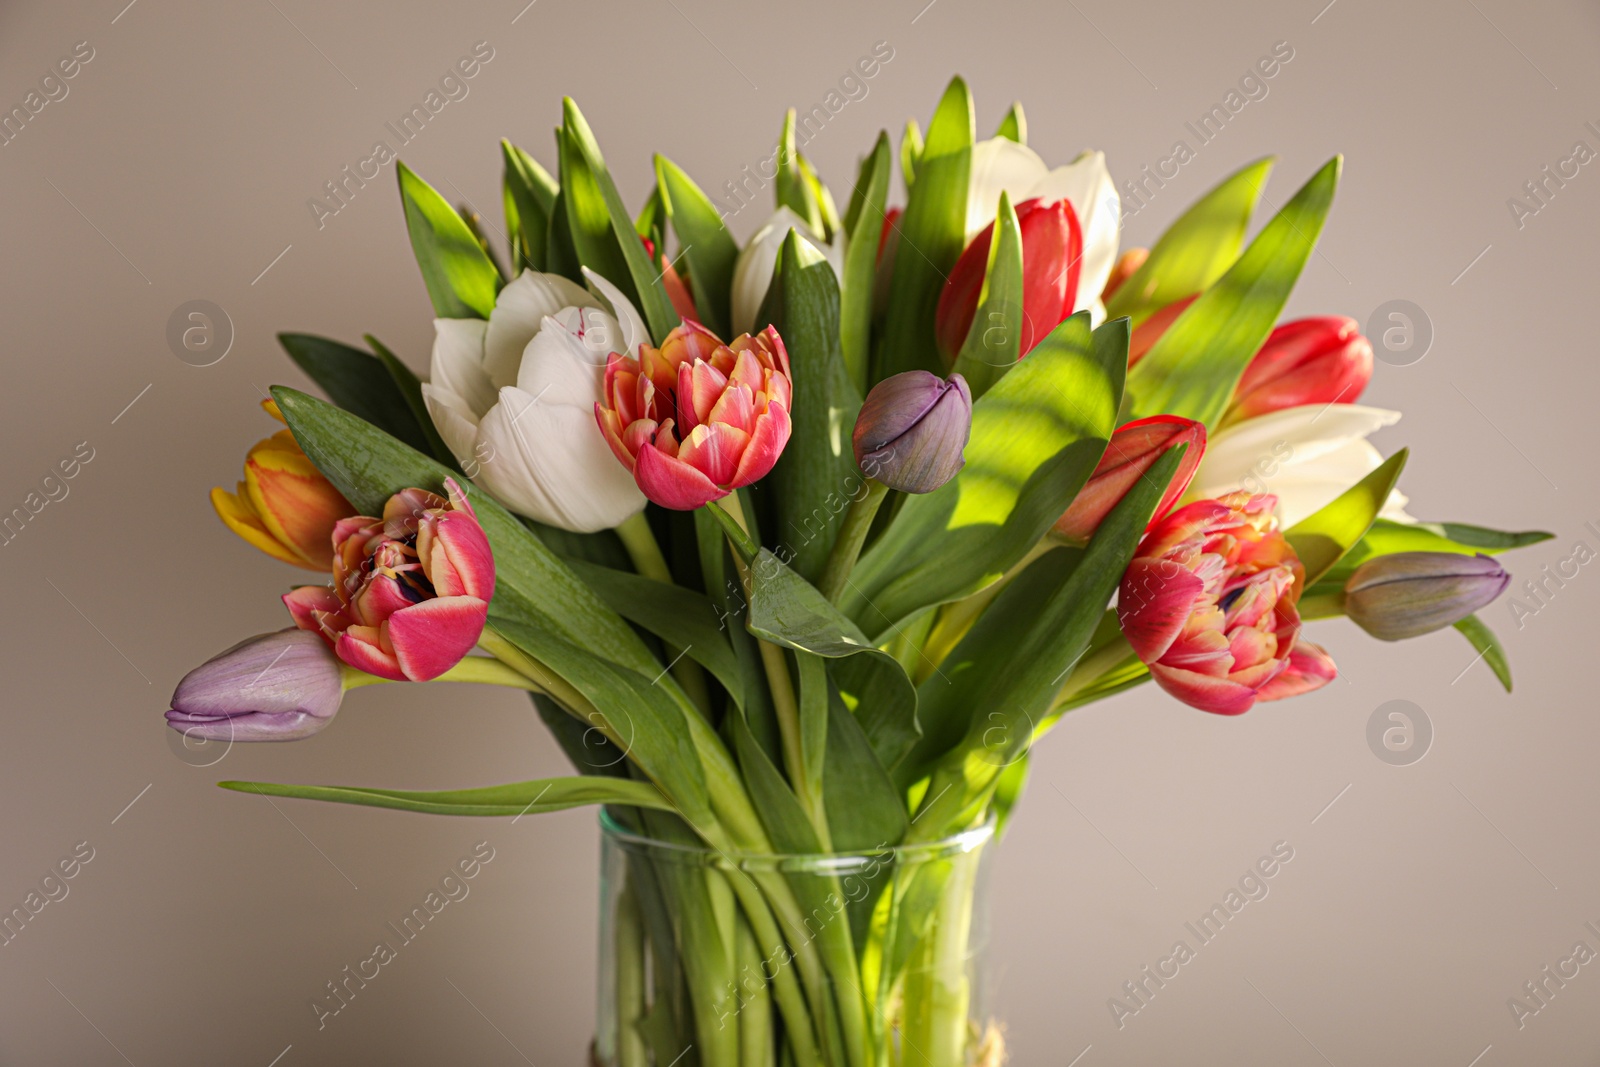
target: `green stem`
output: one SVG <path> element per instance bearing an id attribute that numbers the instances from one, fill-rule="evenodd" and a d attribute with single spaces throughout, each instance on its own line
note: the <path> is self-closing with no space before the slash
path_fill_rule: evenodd
<path id="1" fill-rule="evenodd" d="M 675 585 L 673 574 L 642 510 L 627 519 L 615 529 L 636 570 L 641 576 L 670 585 Z M 685 650 L 669 644 L 665 647 L 671 660 L 671 672 L 687 694 L 703 714 L 709 715 L 711 708 L 710 690 L 705 675 L 698 662 L 684 656 Z"/>
<path id="2" fill-rule="evenodd" d="M 647 1049 L 640 1026 L 645 1015 L 644 964 L 644 934 L 635 893 L 631 884 L 625 884 L 617 899 L 614 935 L 615 939 L 616 1057 L 617 1067 L 648 1067 Z"/>
<path id="3" fill-rule="evenodd" d="M 819 589 L 830 603 L 837 604 L 842 596 L 872 523 L 888 491 L 888 487 L 875 479 L 867 479 L 867 494 L 851 504 L 827 562 L 819 584 Z"/>
<path id="4" fill-rule="evenodd" d="M 447 671 L 431 680 L 437 682 L 454 682 L 499 685 L 534 692 L 546 692 L 539 684 L 498 659 L 479 656 L 467 656 Z M 364 686 L 393 681 L 341 664 L 342 685 L 346 691 Z"/>

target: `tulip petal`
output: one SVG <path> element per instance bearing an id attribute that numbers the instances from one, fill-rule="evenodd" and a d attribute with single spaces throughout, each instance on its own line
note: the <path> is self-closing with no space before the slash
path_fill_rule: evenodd
<path id="1" fill-rule="evenodd" d="M 215 511 L 226 526 L 249 544 L 281 561 L 314 570 L 324 570 L 326 566 L 318 566 L 292 552 L 268 530 L 244 496 L 219 488 L 212 488 L 210 499 Z M 240 482 L 240 490 L 244 490 L 244 485 Z"/>
<path id="2" fill-rule="evenodd" d="M 1037 197 L 1047 202 L 1062 199 L 1071 202 L 1082 229 L 1082 260 L 1079 284 L 1072 311 L 1094 308 L 1116 261 L 1121 224 L 1120 198 L 1108 170 L 1103 152 L 1091 151 L 1081 154 L 1072 164 L 1054 169 L 1027 190 L 1023 199 Z"/>
<path id="3" fill-rule="evenodd" d="M 282 601 L 299 629 L 326 635 L 326 630 L 320 617 L 324 614 L 336 614 L 342 610 L 343 603 L 333 589 L 323 586 L 301 586 L 282 596 Z"/>
<path id="4" fill-rule="evenodd" d="M 651 501 L 673 510 L 689 511 L 728 495 L 728 490 L 719 487 L 700 471 L 679 459 L 667 456 L 659 447 L 651 446 L 640 450 L 634 474 L 639 488 Z"/>
<path id="5" fill-rule="evenodd" d="M 1165 560 L 1140 557 L 1130 563 L 1119 589 L 1117 611 L 1123 633 L 1140 659 L 1147 664 L 1154 663 L 1164 655 L 1181 633 L 1205 587 L 1203 580 L 1191 571 Z"/>
<path id="6" fill-rule="evenodd" d="M 973 145 L 969 174 L 966 219 L 966 237 L 968 242 L 995 219 L 1001 192 L 1009 193 L 1013 205 L 1028 198 L 1027 192 L 1046 178 L 1050 169 L 1037 152 L 1026 146 L 1006 138 L 993 138 Z"/>
<path id="7" fill-rule="evenodd" d="M 414 681 L 431 680 L 454 666 L 475 647 L 486 623 L 488 605 L 484 600 L 468 596 L 443 596 L 412 605 L 392 614 L 386 622 L 388 640 L 393 647 L 396 661 L 405 678 Z"/>
<path id="8" fill-rule="evenodd" d="M 1225 678 L 1218 678 L 1157 663 L 1150 665 L 1151 676 L 1163 690 L 1182 702 L 1204 711 L 1224 715 L 1237 715 L 1249 710 L 1257 698 L 1256 691 L 1247 686 Z"/>
<path id="9" fill-rule="evenodd" d="M 777 403 L 769 403 L 766 410 L 755 418 L 755 430 L 743 452 L 729 488 L 736 489 L 753 483 L 770 472 L 782 453 L 790 437 L 792 426 L 787 408 Z"/>
<path id="10" fill-rule="evenodd" d="M 175 710 L 165 712 L 167 724 L 188 738 L 220 742 L 277 742 L 303 739 L 319 732 L 332 720 L 301 711 L 279 712 L 249 712 L 241 715 L 212 717 L 191 716 Z"/>
<path id="11" fill-rule="evenodd" d="M 487 536 L 477 521 L 467 513 L 447 512 L 434 521 L 426 545 L 419 536 L 418 549 L 422 564 L 439 597 L 470 596 L 488 602 L 492 597 L 495 585 L 495 563 Z M 426 546 L 427 556 L 421 556 Z"/>
<path id="12" fill-rule="evenodd" d="M 771 283 L 782 244 L 790 230 L 794 230 L 828 260 L 837 278 L 843 278 L 843 247 L 828 244 L 810 229 L 807 223 L 788 207 L 779 207 L 758 230 L 738 256 L 732 281 L 732 329 L 739 333 L 750 333 L 759 325 L 755 321 Z"/>
<path id="13" fill-rule="evenodd" d="M 516 380 L 516 389 L 538 398 L 541 405 L 569 404 L 587 410 L 604 396 L 604 384 L 607 364 L 619 341 L 620 326 L 610 315 L 596 308 L 569 308 L 542 320 L 541 330 L 526 346 Z"/>
<path id="14" fill-rule="evenodd" d="M 336 522 L 355 510 L 300 450 L 287 429 L 253 447 L 245 464 L 245 497 L 268 533 L 316 569 L 327 569 L 333 558 L 332 532 Z"/>
<path id="15" fill-rule="evenodd" d="M 562 276 L 528 270 L 503 288 L 496 299 L 485 333 L 483 367 L 494 387 L 498 389 L 516 384 L 524 350 L 539 330 L 544 319 L 568 307 L 599 307 L 599 301 L 586 290 Z"/>
<path id="16" fill-rule="evenodd" d="M 450 392 L 437 389 L 430 383 L 423 383 L 421 387 L 423 398 L 433 424 L 450 452 L 465 470 L 475 470 L 477 461 L 475 454 L 477 448 L 479 416 L 466 407 L 465 401 Z"/>
<path id="17" fill-rule="evenodd" d="M 1287 667 L 1258 691 L 1258 700 L 1277 700 L 1315 690 L 1325 685 L 1337 676 L 1337 669 L 1330 655 L 1318 645 L 1300 639 L 1290 653 Z"/>
<path id="18" fill-rule="evenodd" d="M 334 650 L 339 659 L 349 666 L 392 681 L 409 681 L 396 656 L 386 652 L 363 634 L 347 631 L 340 634 L 334 643 Z M 362 626 L 363 631 L 370 629 Z"/>
<path id="19" fill-rule="evenodd" d="M 613 349 L 627 355 L 636 355 L 640 345 L 650 342 L 650 334 L 640 314 L 617 286 L 593 270 L 583 267 L 583 273 L 592 288 L 598 290 L 601 296 L 610 304 L 613 317 L 620 327 L 620 348 Z"/>
<path id="20" fill-rule="evenodd" d="M 429 382 L 434 390 L 452 394 L 476 422 L 496 400 L 496 391 L 484 366 L 486 321 L 477 319 L 434 319 L 435 335 L 430 366 Z"/>

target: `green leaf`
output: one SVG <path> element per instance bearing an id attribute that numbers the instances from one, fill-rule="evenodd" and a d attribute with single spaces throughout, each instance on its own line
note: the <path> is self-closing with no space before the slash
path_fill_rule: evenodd
<path id="1" fill-rule="evenodd" d="M 1403 552 L 1446 552 L 1471 555 L 1481 552 L 1492 554 L 1549 540 L 1555 535 L 1545 531 L 1506 532 L 1458 523 L 1407 523 L 1379 517 L 1361 540 L 1325 575 L 1324 584 L 1335 582 L 1341 587 L 1358 565 L 1373 557 Z"/>
<path id="2" fill-rule="evenodd" d="M 1127 377 L 1137 414 L 1166 413 L 1194 419 L 1213 428 L 1231 400 L 1241 374 L 1271 330 L 1314 247 L 1331 204 L 1338 181 L 1341 159 L 1336 156 L 1305 184 L 1256 237 L 1242 257 L 1183 313 Z"/>
<path id="3" fill-rule="evenodd" d="M 338 342 L 308 334 L 280 333 L 278 339 L 296 365 L 318 384 L 338 406 L 416 448 L 425 449 L 431 445 L 423 425 L 408 402 L 401 387 L 380 358 Z"/>
<path id="4" fill-rule="evenodd" d="M 800 166 L 795 140 L 796 110 L 790 107 L 786 113 L 778 144 L 775 192 L 777 207 L 787 207 L 807 223 L 813 233 L 822 234 L 824 229 L 819 205 L 812 191 L 805 181 Z"/>
<path id="5" fill-rule="evenodd" d="M 1027 141 L 1027 127 L 1022 105 L 1015 101 L 1004 117 L 996 132 L 996 137 L 1010 140 L 1025 145 Z"/>
<path id="6" fill-rule="evenodd" d="M 830 703 L 823 795 L 826 799 L 828 823 L 835 852 L 865 851 L 899 844 L 908 827 L 909 819 L 901 796 L 876 753 L 857 716 L 853 715 L 842 699 L 835 697 Z M 835 662 L 839 664 L 866 663 L 865 658 Z"/>
<path id="7" fill-rule="evenodd" d="M 902 138 L 900 156 L 902 175 L 908 197 L 913 189 L 916 171 L 924 151 L 924 139 L 919 125 L 915 119 L 908 119 Z"/>
<path id="8" fill-rule="evenodd" d="M 734 738 L 734 748 L 752 800 L 775 849 L 781 853 L 796 854 L 816 854 L 822 850 L 815 831 L 790 786 L 739 717 L 730 718 L 728 727 Z"/>
<path id="9" fill-rule="evenodd" d="M 633 670 L 652 675 L 661 668 L 640 637 L 527 528 L 484 491 L 464 481 L 462 485 L 490 542 L 495 558 L 497 577 L 492 607 L 500 614 L 519 616 Z M 299 445 L 318 468 L 362 514 L 378 515 L 391 494 L 410 486 L 442 493 L 444 479 L 456 473 L 351 414 L 296 390 L 280 386 L 271 390 Z"/>
<path id="10" fill-rule="evenodd" d="M 867 391 L 870 359 L 870 333 L 875 273 L 881 231 L 885 219 L 891 167 L 890 143 L 886 132 L 881 132 L 872 152 L 862 163 L 844 226 L 848 236 L 843 271 L 840 316 L 840 344 L 848 374 L 857 391 L 864 395 Z"/>
<path id="11" fill-rule="evenodd" d="M 1085 549 L 1055 548 L 1037 559 L 1014 581 L 1009 583 L 934 673 L 919 688 L 919 713 L 925 736 L 907 767 L 936 767 L 922 807 L 912 825 L 913 840 L 937 840 L 955 827 L 967 825 L 983 808 L 1004 768 L 1027 751 L 1035 726 L 1044 720 L 1076 663 L 1083 656 L 1148 522 L 1177 467 L 1182 448 L 1167 452 L 1109 513 Z"/>
<path id="12" fill-rule="evenodd" d="M 556 273 L 580 285 L 587 283 L 582 273 L 576 246 L 574 242 L 567 203 L 569 198 L 564 191 L 558 193 L 552 209 L 545 255 L 545 270 L 550 273 Z M 558 140 L 563 140 L 558 128 Z"/>
<path id="13" fill-rule="evenodd" d="M 1157 241 L 1145 263 L 1128 278 L 1107 303 L 1107 317 L 1129 316 L 1135 328 L 1159 308 L 1209 288 L 1238 258 L 1247 227 L 1275 159 L 1268 157 L 1250 164 L 1231 175 L 1191 206 Z"/>
<path id="14" fill-rule="evenodd" d="M 1501 644 L 1493 631 L 1474 614 L 1457 621 L 1454 625 L 1469 641 L 1490 667 L 1507 693 L 1512 691 L 1512 678 L 1509 661 Z"/>
<path id="15" fill-rule="evenodd" d="M 842 228 L 836 205 L 831 193 L 810 162 L 803 153 L 798 153 L 798 160 L 801 176 L 809 195 L 817 205 L 819 216 L 822 226 L 815 231 L 822 234 L 827 241 L 832 242 L 835 236 Z"/>
<path id="16" fill-rule="evenodd" d="M 656 155 L 655 170 L 663 205 L 676 237 L 702 322 L 719 336 L 730 336 L 730 300 L 733 271 L 740 249 L 722 221 L 721 213 L 686 173 L 665 157 Z"/>
<path id="17" fill-rule="evenodd" d="M 875 648 L 861 631 L 816 589 L 784 564 L 770 550 L 762 549 L 752 564 L 747 627 L 750 632 L 782 646 L 836 660 L 829 673 L 860 724 L 883 767 L 893 768 L 917 740 L 916 695 L 906 672 L 894 658 Z"/>
<path id="18" fill-rule="evenodd" d="M 670 303 L 658 270 L 651 262 L 610 175 L 591 130 L 571 97 L 564 99 L 564 149 L 561 162 L 563 195 L 569 197 L 567 205 L 574 243 L 580 261 L 622 289 L 642 314 L 657 344 L 681 321 Z"/>
<path id="19" fill-rule="evenodd" d="M 501 144 L 504 161 L 503 183 L 506 197 L 515 208 L 518 225 L 517 236 L 518 260 L 514 265 L 514 273 L 523 268 L 541 271 L 545 269 L 550 220 L 559 189 L 556 182 L 530 154 L 502 138 Z"/>
<path id="20" fill-rule="evenodd" d="M 823 657 L 797 650 L 794 654 L 799 695 L 798 704 L 801 759 L 808 795 L 822 798 L 823 775 L 827 750 L 830 692 L 826 662 Z"/>
<path id="21" fill-rule="evenodd" d="M 968 187 L 974 128 L 972 98 L 963 79 L 956 77 L 951 82 L 929 126 L 927 141 L 915 166 L 916 176 L 900 226 L 901 248 L 895 259 L 883 337 L 877 356 L 876 380 L 916 368 L 942 373 L 944 369 L 935 341 L 934 322 L 936 305 L 945 280 L 965 246 Z"/>
<path id="22" fill-rule="evenodd" d="M 372 334 L 365 334 L 364 339 L 388 372 L 421 429 L 425 444 L 419 451 L 424 451 L 452 469 L 459 469 L 459 465 L 435 427 L 423 396 L 420 379 L 410 368 Z M 396 434 L 409 443 L 416 443 Z"/>
<path id="23" fill-rule="evenodd" d="M 898 623 L 926 607 L 968 596 L 1002 576 L 1031 550 L 1065 511 L 1098 463 L 1112 432 L 1122 391 L 1128 333 L 1125 319 L 1107 323 L 1090 335 L 1087 313 L 1079 313 L 1061 324 L 975 404 L 964 470 L 951 482 L 932 493 L 908 498 L 889 526 L 858 562 L 840 607 L 869 634 L 885 635 Z"/>
<path id="24" fill-rule="evenodd" d="M 1388 499 L 1407 461 L 1408 449 L 1402 449 L 1332 502 L 1286 531 L 1286 537 L 1305 567 L 1307 587 L 1314 584 L 1365 536 Z"/>
<path id="25" fill-rule="evenodd" d="M 670 811 L 675 809 L 655 787 L 646 782 L 606 776 L 582 776 L 540 779 L 488 787 L 443 791 L 412 791 L 240 781 L 224 781 L 217 783 L 222 788 L 259 795 L 309 799 L 442 815 L 471 816 L 515 816 L 552 812 L 590 804 L 613 804 Z"/>
<path id="26" fill-rule="evenodd" d="M 412 248 L 438 318 L 488 318 L 503 279 L 473 232 L 444 198 L 401 162 L 396 161 L 396 169 Z"/>
<path id="27" fill-rule="evenodd" d="M 743 702 L 743 687 L 739 664 L 729 643 L 719 611 L 705 596 L 688 589 L 631 573 L 570 558 L 566 564 L 607 604 L 620 615 L 684 650 L 687 655 L 710 671 L 735 699 Z"/>
<path id="28" fill-rule="evenodd" d="M 705 777 L 705 761 L 715 753 L 701 750 L 691 729 L 690 717 L 697 714 L 669 695 L 670 677 L 653 678 L 615 665 L 539 626 L 531 626 L 491 614 L 488 627 L 566 680 L 592 703 L 602 721 L 590 722 L 618 740 L 632 761 L 661 791 L 690 825 L 702 832 L 714 823 Z"/>
<path id="29" fill-rule="evenodd" d="M 981 397 L 1018 362 L 1025 340 L 1022 335 L 1031 325 L 1025 325 L 1023 297 L 1023 253 L 1019 222 L 1007 195 L 1002 192 L 977 310 L 953 369 L 966 377 L 975 399 Z"/>
<path id="30" fill-rule="evenodd" d="M 788 563 L 807 580 L 816 581 L 825 566 L 851 497 L 865 492 L 865 483 L 856 466 L 851 443 L 852 431 L 862 400 L 848 378 L 839 344 L 839 290 L 829 262 L 808 242 L 791 230 L 782 244 L 776 273 L 764 308 L 783 339 L 790 361 L 793 392 L 791 437 L 770 476 L 780 520 L 776 538 L 790 548 Z"/>

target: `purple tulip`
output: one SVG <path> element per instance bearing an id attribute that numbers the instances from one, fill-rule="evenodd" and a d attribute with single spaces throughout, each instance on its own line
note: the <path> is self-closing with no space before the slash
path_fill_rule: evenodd
<path id="1" fill-rule="evenodd" d="M 344 689 L 342 665 L 318 634 L 293 628 L 248 638 L 188 673 L 178 684 L 165 717 L 169 725 L 188 736 L 217 741 L 281 741 L 305 738 L 323 729 L 339 709 Z"/>
<path id="2" fill-rule="evenodd" d="M 972 399 L 969 386 L 960 374 L 952 374 L 947 381 L 927 371 L 916 370 L 894 375 L 878 383 L 867 396 L 854 426 L 853 443 L 857 463 L 867 475 L 891 488 L 910 493 L 930 493 L 950 481 L 964 466 L 963 451 L 971 431 Z"/>
<path id="3" fill-rule="evenodd" d="M 1491 556 L 1434 552 L 1408 552 L 1376 557 L 1358 566 L 1345 584 L 1345 603 L 1348 616 L 1375 638 L 1392 641 L 1408 639 L 1449 626 L 1493 601 L 1506 587 L 1511 577 Z"/>

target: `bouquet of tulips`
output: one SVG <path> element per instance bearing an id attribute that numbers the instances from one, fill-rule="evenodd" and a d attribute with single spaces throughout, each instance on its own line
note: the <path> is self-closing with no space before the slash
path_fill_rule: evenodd
<path id="1" fill-rule="evenodd" d="M 711 863 L 671 872 L 642 860 L 620 871 L 599 1060 L 628 1067 L 676 1063 L 852 1067 L 999 1062 L 999 1037 L 975 1016 L 968 953 L 975 881 L 960 846 L 929 863 L 876 865 L 852 887 L 821 865 L 791 876 L 783 858 L 898 854 L 1000 826 L 1024 787 L 1031 747 L 1068 711 L 1152 680 L 1173 699 L 1225 716 L 1319 688 L 1336 675 L 1333 657 L 1301 632 L 1306 620 L 1345 614 L 1374 637 L 1396 641 L 1454 625 L 1510 688 L 1504 652 L 1476 615 L 1509 581 L 1493 554 L 1548 537 L 1412 519 L 1397 488 L 1406 452 L 1383 459 L 1365 437 L 1399 415 L 1354 403 L 1373 373 L 1373 348 L 1346 317 L 1277 322 L 1330 210 L 1341 162 L 1327 162 L 1245 242 L 1271 159 L 1245 166 L 1202 197 L 1148 249 L 1119 250 L 1119 196 L 1100 152 L 1052 169 L 1028 146 L 1020 106 L 980 142 L 968 87 L 952 80 L 925 131 L 909 123 L 896 154 L 884 133 L 861 161 L 843 212 L 798 145 L 791 111 L 774 158 L 776 212 L 743 247 L 724 225 L 726 215 L 678 165 L 658 155 L 642 210 L 627 209 L 582 113 L 566 100 L 553 171 L 503 141 L 505 247 L 402 164 L 395 165 L 410 241 L 437 318 L 427 381 L 370 335 L 367 351 L 310 335 L 281 335 L 290 356 L 330 399 L 278 386 L 267 412 L 288 425 L 250 451 L 238 492 L 212 492 L 222 521 L 263 552 L 322 576 L 284 596 L 292 627 L 239 643 L 181 680 L 167 722 L 197 740 L 300 740 L 329 726 L 347 689 L 379 682 L 471 681 L 526 689 L 579 774 L 442 792 L 224 781 L 227 788 L 439 814 L 498 816 L 604 804 L 610 832 L 708 853 Z M 897 158 L 905 201 L 890 192 Z"/>

